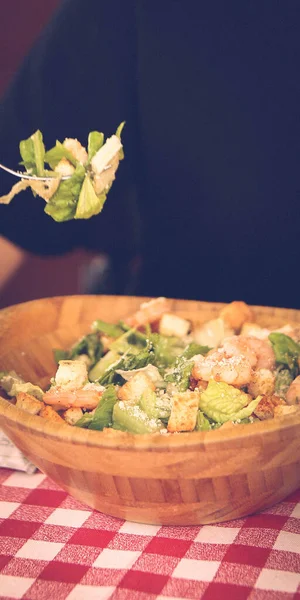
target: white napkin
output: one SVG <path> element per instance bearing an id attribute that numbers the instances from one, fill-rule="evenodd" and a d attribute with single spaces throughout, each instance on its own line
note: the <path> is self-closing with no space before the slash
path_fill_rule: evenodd
<path id="1" fill-rule="evenodd" d="M 35 472 L 36 468 L 21 452 L 7 437 L 0 429 L 0 467 L 3 467 L 17 470 L 27 472 L 25 473 L 31 474 Z"/>

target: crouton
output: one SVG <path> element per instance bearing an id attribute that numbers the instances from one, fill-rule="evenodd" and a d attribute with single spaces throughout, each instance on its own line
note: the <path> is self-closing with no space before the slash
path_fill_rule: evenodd
<path id="1" fill-rule="evenodd" d="M 275 389 L 275 375 L 271 370 L 262 368 L 254 372 L 251 381 L 248 386 L 248 390 L 249 394 L 255 398 L 260 395 L 267 396 L 273 396 Z"/>
<path id="2" fill-rule="evenodd" d="M 20 408 L 33 415 L 37 415 L 40 411 L 44 405 L 41 401 L 36 399 L 35 397 L 30 394 L 23 392 L 19 392 L 16 396 L 16 404 L 17 408 Z"/>
<path id="3" fill-rule="evenodd" d="M 88 380 L 88 374 L 87 367 L 84 361 L 80 360 L 59 360 L 59 366 L 55 376 L 55 381 L 56 385 L 61 387 L 65 389 L 78 389 L 82 387 Z"/>
<path id="4" fill-rule="evenodd" d="M 48 420 L 59 423 L 63 423 L 65 422 L 59 414 L 50 406 L 46 406 L 44 405 L 41 410 L 39 414 L 39 416 L 40 416 Z"/>
<path id="5" fill-rule="evenodd" d="M 199 393 L 191 391 L 186 391 L 186 392 L 174 394 L 173 399 L 173 403 L 167 428 L 169 432 L 175 432 L 192 431 L 195 429 L 196 423 L 199 399 Z"/>
<path id="6" fill-rule="evenodd" d="M 212 348 L 217 347 L 222 343 L 225 338 L 232 336 L 234 332 L 222 318 L 218 318 L 216 319 L 212 319 L 204 323 L 200 326 L 195 328 L 193 332 L 193 338 L 198 344 Z"/>
<path id="7" fill-rule="evenodd" d="M 279 405 L 274 407 L 274 418 L 277 417 L 281 417 L 286 415 L 295 414 L 300 412 L 300 408 L 298 406 L 294 405 Z"/>
<path id="8" fill-rule="evenodd" d="M 83 412 L 81 408 L 77 407 L 72 407 L 74 408 L 70 408 L 63 413 L 62 416 L 69 425 L 75 425 L 76 422 L 83 416 Z"/>
<path id="9" fill-rule="evenodd" d="M 149 377 L 143 373 L 137 373 L 118 390 L 118 396 L 119 400 L 131 402 L 134 403 L 139 401 L 144 391 L 148 390 L 155 391 L 155 385 Z"/>
<path id="10" fill-rule="evenodd" d="M 78 140 L 73 138 L 66 138 L 63 143 L 63 145 L 74 157 L 77 160 L 81 163 L 84 164 L 86 163 L 88 159 L 88 155 L 86 150 Z"/>
<path id="11" fill-rule="evenodd" d="M 166 336 L 176 336 L 180 338 L 186 336 L 190 328 L 190 323 L 189 321 L 178 316 L 174 314 L 164 313 L 161 318 L 159 325 L 159 334 Z"/>
<path id="12" fill-rule="evenodd" d="M 246 322 L 254 322 L 254 315 L 252 311 L 248 305 L 242 301 L 233 301 L 222 309 L 219 316 L 236 332 L 240 331 L 242 325 Z"/>
<path id="13" fill-rule="evenodd" d="M 284 400 L 278 396 L 273 395 L 271 396 L 263 396 L 254 411 L 254 415 L 258 417 L 261 420 L 266 420 L 274 417 L 274 408 L 280 405 L 285 406 L 286 404 Z"/>

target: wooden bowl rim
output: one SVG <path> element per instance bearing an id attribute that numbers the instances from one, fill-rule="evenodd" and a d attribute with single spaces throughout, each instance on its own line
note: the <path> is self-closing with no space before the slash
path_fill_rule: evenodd
<path id="1" fill-rule="evenodd" d="M 7 420 L 16 425 L 20 429 L 43 436 L 50 437 L 54 441 L 69 442 L 79 445 L 84 445 L 102 448 L 128 449 L 159 451 L 163 449 L 181 450 L 185 447 L 190 450 L 194 448 L 209 450 L 209 446 L 228 444 L 229 441 L 237 445 L 247 439 L 252 439 L 263 434 L 265 439 L 277 432 L 281 433 L 285 436 L 290 434 L 292 438 L 292 431 L 298 428 L 300 434 L 300 413 L 250 424 L 238 425 L 229 429 L 219 429 L 207 432 L 194 432 L 175 434 L 132 434 L 111 429 L 101 432 L 73 427 L 63 423 L 61 424 L 53 423 L 39 416 L 31 415 L 18 408 L 0 395 L 0 420 Z M 13 310 L 22 309 L 28 305 L 51 300 L 59 301 L 69 298 L 82 298 L 82 295 L 65 295 L 38 299 L 10 306 L 0 310 L 0 316 L 4 317 Z M 87 295 L 83 298 L 104 298 L 113 300 L 116 296 L 108 295 Z M 224 303 L 205 302 L 199 300 L 199 304 L 211 306 L 224 306 Z M 277 309 L 272 307 L 250 305 L 257 310 Z M 277 310 L 290 311 L 293 315 L 298 309 L 281 309 Z M 133 298 L 143 301 L 148 298 L 134 296 Z M 128 298 L 128 296 L 117 296 L 117 298 Z M 186 300 L 175 299 L 179 302 Z"/>

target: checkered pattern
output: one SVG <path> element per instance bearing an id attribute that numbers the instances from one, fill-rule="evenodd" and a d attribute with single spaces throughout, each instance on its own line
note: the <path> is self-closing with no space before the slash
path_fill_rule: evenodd
<path id="1" fill-rule="evenodd" d="M 233 600 L 300 600 L 300 490 L 279 505 L 256 516 L 211 526 L 177 527 L 163 527 L 131 523 L 103 515 L 77 502 L 41 473 L 30 475 L 0 468 L 0 543 L 1 553 L 0 595 L 1 599 L 49 600 L 155 600 L 190 599 L 219 600 L 224 597 Z"/>

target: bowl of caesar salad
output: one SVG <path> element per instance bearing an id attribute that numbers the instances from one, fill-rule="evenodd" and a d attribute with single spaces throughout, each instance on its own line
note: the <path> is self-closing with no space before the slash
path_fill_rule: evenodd
<path id="1" fill-rule="evenodd" d="M 252 306 L 240 301 L 224 304 L 160 298 L 143 298 L 124 296 L 64 296 L 27 302 L 0 311 L 0 425 L 7 436 L 31 462 L 77 499 L 104 513 L 134 521 L 157 524 L 184 525 L 221 522 L 245 516 L 266 508 L 281 500 L 300 486 L 300 310 Z"/>

